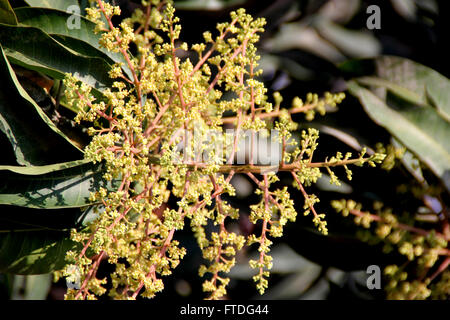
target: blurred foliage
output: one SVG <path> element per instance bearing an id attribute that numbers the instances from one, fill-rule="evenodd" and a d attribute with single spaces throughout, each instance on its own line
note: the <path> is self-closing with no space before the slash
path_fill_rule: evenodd
<path id="1" fill-rule="evenodd" d="M 374 264 L 381 266 L 404 263 L 404 257 L 397 252 L 383 253 L 380 245 L 372 246 L 356 238 L 357 226 L 335 213 L 329 204 L 332 200 L 344 197 L 354 199 L 369 208 L 377 200 L 401 214 L 406 212 L 422 227 L 446 233 L 450 217 L 450 101 L 448 32 L 450 20 L 449 0 L 402 0 L 380 1 L 352 0 L 277 0 L 187 0 L 174 2 L 183 25 L 181 37 L 192 44 L 202 40 L 196 36 L 212 28 L 238 7 L 244 7 L 251 15 L 265 17 L 269 23 L 259 45 L 264 82 L 272 91 L 282 90 L 286 100 L 312 92 L 349 90 L 349 96 L 339 111 L 310 123 L 323 133 L 317 157 L 322 159 L 329 150 L 359 151 L 365 146 L 372 153 L 377 147 L 392 150 L 385 163 L 385 169 L 355 170 L 355 179 L 341 188 L 330 187 L 327 181 L 318 184 L 321 194 L 321 208 L 328 213 L 329 236 L 317 234 L 309 219 L 300 218 L 286 230 L 286 238 L 274 248 L 274 265 L 271 286 L 263 299 L 377 299 L 386 297 L 382 290 L 368 290 L 365 283 L 367 266 Z M 121 58 L 99 49 L 90 21 L 82 19 L 82 28 L 75 33 L 61 26 L 69 15 L 63 12 L 68 5 L 78 3 L 84 9 L 88 1 L 46 1 L 36 0 L 12 1 L 0 0 L 0 62 L 2 85 L 0 97 L 0 142 L 3 148 L 0 166 L 0 272 L 0 298 L 45 299 L 50 289 L 50 298 L 62 298 L 61 289 L 66 285 L 61 281 L 51 287 L 47 273 L 61 266 L 64 248 L 74 244 L 66 243 L 67 230 L 93 218 L 84 200 L 83 188 L 100 183 L 96 178 L 101 168 L 75 161 L 83 158 L 80 150 L 88 142 L 86 133 L 73 125 L 74 110 L 66 108 L 61 92 L 61 80 L 65 72 L 74 72 L 100 92 L 108 82 L 107 67 Z M 202 257 L 190 235 L 181 232 L 178 238 L 189 253 L 166 284 L 166 289 L 157 299 L 180 297 L 202 298 L 201 284 L 196 275 Z M 239 257 L 239 263 L 233 271 L 228 298 L 260 298 L 247 278 L 252 277 L 246 261 L 255 253 L 249 252 Z M 245 216 L 248 204 L 258 202 L 250 184 L 244 180 L 232 179 L 239 198 L 225 199 L 244 213 L 236 227 L 246 234 L 251 231 Z M 381 30 L 368 30 L 366 7 L 375 3 L 381 7 Z M 116 0 L 126 17 L 141 1 Z M 45 273 L 41 276 L 14 276 L 10 273 L 21 274 Z M 40 165 L 39 169 L 27 170 L 23 166 Z M 394 153 L 404 147 L 403 158 Z M 290 177 L 281 175 L 281 183 Z"/>

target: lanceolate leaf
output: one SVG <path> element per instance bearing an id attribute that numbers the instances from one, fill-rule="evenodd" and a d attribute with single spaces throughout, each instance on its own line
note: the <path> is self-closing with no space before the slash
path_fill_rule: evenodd
<path id="1" fill-rule="evenodd" d="M 65 253 L 69 250 L 77 249 L 76 243 L 68 239 L 68 234 L 64 232 L 51 232 L 47 231 L 21 232 L 16 232 L 0 233 L 0 272 L 4 273 L 25 274 L 39 274 L 48 273 L 56 270 L 60 270 L 66 263 L 65 258 Z"/>
<path id="2" fill-rule="evenodd" d="M 28 167 L 14 166 L 0 165 L 0 172 L 7 170 L 17 174 L 26 175 L 41 175 L 53 172 L 80 166 L 90 162 L 87 160 L 77 160 L 68 162 L 49 165 L 37 166 L 26 166 Z"/>
<path id="3" fill-rule="evenodd" d="M 325 19 L 317 19 L 314 24 L 316 27 L 320 35 L 333 44 L 348 56 L 357 57 L 366 57 L 378 55 L 381 50 L 381 46 L 376 38 L 370 33 L 365 33 L 358 31 L 353 31 L 342 27 Z"/>
<path id="4" fill-rule="evenodd" d="M 26 3 L 31 6 L 34 7 L 48 8 L 61 10 L 65 11 L 69 8 L 67 7 L 74 5 L 78 6 L 79 5 L 77 0 L 63 0 L 65 1 L 59 0 L 25 0 Z"/>
<path id="5" fill-rule="evenodd" d="M 421 106 L 414 104 L 388 93 L 385 101 L 367 89 L 359 85 L 354 81 L 350 81 L 348 85 L 350 92 L 358 97 L 369 116 L 378 124 L 385 128 L 410 150 L 416 154 L 435 174 L 441 178 L 448 189 L 450 190 L 450 123 L 443 118 L 440 113 L 433 108 L 428 106 Z"/>
<path id="6" fill-rule="evenodd" d="M 392 92 L 394 92 L 400 97 L 404 99 L 413 103 L 423 105 L 428 104 L 419 93 L 410 90 L 396 83 L 377 77 L 361 77 L 356 79 L 358 83 L 368 86 L 381 87 L 387 89 Z"/>
<path id="7" fill-rule="evenodd" d="M 357 82 L 372 86 L 387 89 L 401 97 L 417 104 L 434 106 L 443 117 L 450 121 L 450 80 L 432 69 L 408 59 L 391 56 L 383 56 L 375 59 L 353 60 L 348 61 L 340 65 L 340 69 L 346 72 L 357 73 L 358 76 L 371 76 L 369 77 L 359 77 Z"/>
<path id="8" fill-rule="evenodd" d="M 8 0 L 0 0 L 0 23 L 10 24 L 15 25 L 17 25 L 17 19 L 15 14 L 10 5 Z"/>
<path id="9" fill-rule="evenodd" d="M 432 69 L 404 58 L 389 56 L 384 56 L 376 59 L 376 67 L 378 76 L 407 89 L 419 95 L 423 103 L 429 101 L 437 107 L 438 111 L 444 115 L 450 121 L 450 80 Z"/>
<path id="10" fill-rule="evenodd" d="M 131 77 L 131 73 L 128 68 L 125 60 L 121 54 L 109 51 L 99 45 L 100 35 L 94 32 L 95 27 L 94 23 L 81 16 L 56 10 L 40 8 L 26 8 L 17 8 L 15 12 L 21 25 L 24 25 L 38 28 L 50 35 L 66 46 L 84 55 L 103 58 L 110 63 L 116 62 L 120 62 L 124 63 L 123 67 L 126 73 Z M 74 25 L 70 24 L 75 20 L 80 24 Z"/>
<path id="11" fill-rule="evenodd" d="M 80 80 L 93 87 L 100 90 L 111 85 L 111 80 L 108 75 L 111 66 L 102 58 L 84 56 L 65 46 L 49 36 L 48 34 L 38 28 L 17 26 L 9 26 L 0 24 L 0 41 L 3 47 L 9 49 L 8 55 L 12 54 L 15 59 L 14 63 L 21 64 L 21 57 L 26 58 L 22 66 L 33 69 L 57 78 L 63 78 L 65 73 L 71 73 Z M 12 51 L 20 52 L 20 55 L 14 55 Z"/>
<path id="12" fill-rule="evenodd" d="M 16 157 L 18 163 L 22 165 L 42 165 L 51 162 L 63 162 L 83 157 L 82 153 L 51 121 L 20 85 L 0 45 L 0 74 L 2 81 L 2 90 L 0 90 L 0 129 L 5 133 L 13 147 Z"/>
<path id="13" fill-rule="evenodd" d="M 102 178 L 103 173 L 100 165 L 78 161 L 50 166 L 21 168 L 22 167 L 0 166 L 0 177 L 2 184 L 0 187 L 0 204 L 4 204 L 28 207 L 31 208 L 44 208 L 48 209 L 78 207 L 86 206 L 93 203 L 89 199 L 91 192 L 98 190 L 99 187 L 108 187 L 106 182 Z"/>
<path id="14" fill-rule="evenodd" d="M 46 65 L 31 59 L 19 52 L 5 48 L 4 51 L 6 55 L 11 63 L 19 65 L 27 69 L 29 69 L 44 73 L 45 74 L 56 79 L 62 79 L 66 76 L 64 73 L 58 70 L 51 68 Z M 69 107 L 66 103 L 65 97 L 63 94 L 59 104 L 69 109 L 76 114 L 79 111 L 75 104 Z M 93 87 L 91 92 L 95 98 L 101 100 L 105 96 L 98 90 Z"/>

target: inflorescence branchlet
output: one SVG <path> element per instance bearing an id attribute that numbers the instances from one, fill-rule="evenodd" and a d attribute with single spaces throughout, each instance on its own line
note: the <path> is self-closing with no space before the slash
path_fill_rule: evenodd
<path id="1" fill-rule="evenodd" d="M 428 230 L 415 226 L 415 220 L 413 216 L 405 214 L 400 218 L 389 208 L 385 208 L 381 202 L 375 202 L 373 206 L 373 212 L 362 211 L 362 205 L 352 200 L 340 200 L 332 201 L 332 206 L 345 217 L 350 215 L 354 217 L 355 224 L 364 228 L 357 233 L 361 240 L 374 244 L 382 243 L 384 252 L 388 253 L 395 250 L 406 258 L 404 263 L 400 265 L 393 264 L 385 266 L 384 273 L 387 283 L 385 287 L 388 299 L 399 300 L 421 300 L 429 298 L 446 299 L 450 294 L 450 280 L 448 267 L 450 263 L 450 251 L 448 247 L 450 236 L 448 228 L 442 234 L 433 229 Z"/>
<path id="2" fill-rule="evenodd" d="M 226 287 L 230 280 L 225 274 L 236 264 L 236 252 L 246 246 L 257 245 L 260 258 L 250 261 L 250 266 L 258 271 L 254 278 L 261 295 L 267 288 L 272 259 L 269 253 L 273 238 L 280 237 L 287 222 L 295 221 L 297 213 L 287 187 L 275 190 L 271 185 L 277 181 L 277 171 L 287 171 L 292 175 L 294 187 L 300 190 L 304 197 L 304 215 L 312 214 L 314 223 L 323 234 L 327 234 L 325 214 L 316 212 L 315 205 L 320 200 L 314 195 L 308 194 L 305 188 L 316 182 L 325 168 L 331 175 L 333 183 L 340 183 L 331 170 L 336 166 L 343 166 L 351 179 L 350 165 L 379 164 L 385 156 L 378 153 L 368 156 L 363 153 L 355 158 L 340 153 L 322 162 L 314 162 L 313 157 L 318 144 L 318 131 L 313 129 L 303 131 L 298 142 L 291 135 L 299 125 L 291 119 L 293 114 L 304 113 L 309 121 L 317 114 L 324 115 L 327 107 L 335 107 L 345 98 L 343 93 L 327 93 L 322 97 L 311 93 L 304 100 L 295 97 L 290 108 L 283 108 L 281 93 L 274 92 L 272 102 L 260 77 L 256 45 L 265 23 L 263 18 L 254 19 L 242 9 L 231 13 L 231 22 L 217 24 L 217 35 L 205 31 L 203 43 L 189 45 L 181 40 L 179 20 L 171 3 L 157 0 L 143 2 L 143 9 L 138 9 L 117 27 L 111 22 L 113 15 L 119 15 L 121 9 L 99 0 L 87 12 L 87 17 L 97 24 L 96 31 L 101 34 L 100 46 L 123 55 L 125 63 L 113 65 L 109 75 L 114 81 L 111 87 L 103 91 L 103 98 L 95 98 L 89 86 L 82 84 L 71 74 L 65 80 L 67 102 L 80 110 L 75 121 L 90 124 L 88 130 L 93 139 L 85 149 L 85 157 L 95 163 L 103 163 L 105 168 L 104 179 L 110 181 L 111 188 L 100 188 L 91 195 L 99 216 L 87 228 L 72 231 L 71 238 L 83 245 L 81 250 L 67 252 L 68 265 L 61 274 L 73 278 L 73 270 L 79 270 L 80 289 L 68 289 L 66 299 L 93 299 L 105 293 L 104 283 L 110 281 L 109 295 L 117 299 L 134 299 L 139 295 L 150 298 L 165 288 L 161 276 L 169 275 L 187 253 L 173 237 L 178 230 L 189 227 L 196 238 L 206 263 L 200 266 L 199 275 L 207 277 L 202 287 L 210 299 L 220 299 L 226 295 Z M 231 230 L 228 223 L 239 218 L 239 211 L 222 198 L 236 194 L 230 180 L 237 174 L 247 175 L 255 184 L 261 202 L 250 206 L 250 222 L 262 227 L 257 233 L 247 236 Z M 250 150 L 255 151 L 259 131 L 277 130 L 276 140 L 280 145 L 280 157 L 276 163 L 260 164 L 252 151 L 244 164 L 235 162 L 244 131 L 250 131 Z M 96 274 L 103 259 L 116 266 L 109 278 L 97 279 Z M 177 198 L 176 205 L 168 205 L 169 197 Z M 196 52 L 196 57 L 185 58 L 186 52 Z M 132 42 L 137 49 L 131 54 Z M 225 131 L 233 126 L 232 134 Z M 211 144 L 221 147 L 210 149 Z"/>

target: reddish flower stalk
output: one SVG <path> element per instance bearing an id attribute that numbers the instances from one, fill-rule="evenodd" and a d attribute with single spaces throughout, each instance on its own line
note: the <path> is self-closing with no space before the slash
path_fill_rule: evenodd
<path id="1" fill-rule="evenodd" d="M 430 231 L 400 223 L 399 223 L 395 225 L 396 228 L 407 231 L 415 233 L 426 237 L 427 236 L 432 232 Z M 361 212 L 363 211 L 352 209 L 354 210 L 349 210 L 350 213 L 356 216 L 363 217 L 361 216 L 369 215 L 371 219 L 371 220 L 383 223 L 387 223 L 387 222 L 383 220 L 383 218 L 377 215 L 368 213 L 369 212 Z M 441 233 L 437 232 L 436 231 L 435 235 L 447 241 L 450 241 L 450 238 Z"/>

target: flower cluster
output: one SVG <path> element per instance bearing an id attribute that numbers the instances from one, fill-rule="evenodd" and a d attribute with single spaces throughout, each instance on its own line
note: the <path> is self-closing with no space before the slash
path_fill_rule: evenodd
<path id="1" fill-rule="evenodd" d="M 272 259 L 269 253 L 273 238 L 282 236 L 287 221 L 295 221 L 297 213 L 287 187 L 275 190 L 271 185 L 277 181 L 276 171 L 291 172 L 294 187 L 299 189 L 304 196 L 305 215 L 312 213 L 314 223 L 322 233 L 327 234 L 325 214 L 316 212 L 317 197 L 306 192 L 305 187 L 315 183 L 326 167 L 344 166 L 350 179 L 352 171 L 346 166 L 380 163 L 384 156 L 380 154 L 351 158 L 350 153 L 343 157 L 340 153 L 325 162 L 313 162 L 314 152 L 318 146 L 318 131 L 311 129 L 302 133 L 300 142 L 291 137 L 298 124 L 291 119 L 293 114 L 304 113 L 309 121 L 318 113 L 325 114 L 326 106 L 334 107 L 344 99 L 344 93 L 326 93 L 323 98 L 310 93 L 304 101 L 296 97 L 289 108 L 282 107 L 282 96 L 276 91 L 272 102 L 260 77 L 256 44 L 265 23 L 264 18 L 254 19 L 242 9 L 232 12 L 230 22 L 218 24 L 216 36 L 209 32 L 203 33 L 204 43 L 190 45 L 180 40 L 181 27 L 172 5 L 163 1 L 143 1 L 144 9 L 137 9 L 130 18 L 124 19 L 117 28 L 111 20 L 114 15 L 120 15 L 120 9 L 99 0 L 88 11 L 88 17 L 97 24 L 96 32 L 101 33 L 100 44 L 108 50 L 121 53 L 126 63 L 113 65 L 110 72 L 114 84 L 96 99 L 88 86 L 79 83 L 71 74 L 65 80 L 67 102 L 80 109 L 75 121 L 89 124 L 88 132 L 93 138 L 85 150 L 85 157 L 93 162 L 104 163 L 104 179 L 110 181 L 111 188 L 101 188 L 92 194 L 91 199 L 95 204 L 98 216 L 87 228 L 72 231 L 72 239 L 82 244 L 82 251 L 68 251 L 67 258 L 70 264 L 62 273 L 70 277 L 75 264 L 79 272 L 81 285 L 79 289 L 68 289 L 66 299 L 90 299 L 105 293 L 104 284 L 110 280 L 109 296 L 119 299 L 133 299 L 139 296 L 152 297 L 164 288 L 161 277 L 169 275 L 187 253 L 174 238 L 176 231 L 190 227 L 206 260 L 198 272 L 206 278 L 203 288 L 212 300 L 226 296 L 226 287 L 230 280 L 225 275 L 235 265 L 236 253 L 244 247 L 257 245 L 260 259 L 250 261 L 250 266 L 258 271 L 254 278 L 261 293 L 267 288 Z M 237 174 L 246 175 L 256 184 L 260 202 L 251 206 L 250 222 L 261 227 L 260 232 L 246 236 L 230 229 L 229 222 L 239 217 L 239 210 L 231 206 L 223 197 L 236 194 L 230 180 Z M 251 153 L 245 164 L 236 164 L 234 160 L 238 153 L 243 130 L 252 130 L 250 151 L 255 149 L 257 131 L 277 129 L 281 152 L 279 164 L 269 166 L 258 164 Z M 95 276 L 103 259 L 116 266 L 109 278 L 99 279 Z M 216 138 L 201 139 L 212 130 L 224 133 Z M 207 146 L 221 139 L 222 150 L 212 149 Z M 200 161 L 195 150 L 208 154 L 209 161 Z M 234 127 L 233 134 L 225 134 L 225 128 Z M 339 183 L 333 174 L 331 183 Z M 187 57 L 187 51 L 197 55 Z M 190 134 L 195 128 L 197 135 Z"/>
<path id="2" fill-rule="evenodd" d="M 406 257 L 405 263 L 400 266 L 393 264 L 385 267 L 384 274 L 387 279 L 386 289 L 387 293 L 387 298 L 396 300 L 403 299 L 410 300 L 414 299 L 441 298 L 448 298 L 450 294 L 449 285 L 449 276 L 450 252 L 448 245 L 450 238 L 450 233 L 437 233 L 434 229 L 428 230 L 414 226 L 414 219 L 408 215 L 401 217 L 403 221 L 399 221 L 398 215 L 393 214 L 391 208 L 384 208 L 382 203 L 376 201 L 373 207 L 374 213 L 362 211 L 362 205 L 352 200 L 333 201 L 332 206 L 344 216 L 352 215 L 356 224 L 365 228 L 357 234 L 364 241 L 373 244 L 384 243 L 383 251 L 388 253 L 395 249 L 402 255 Z"/>

